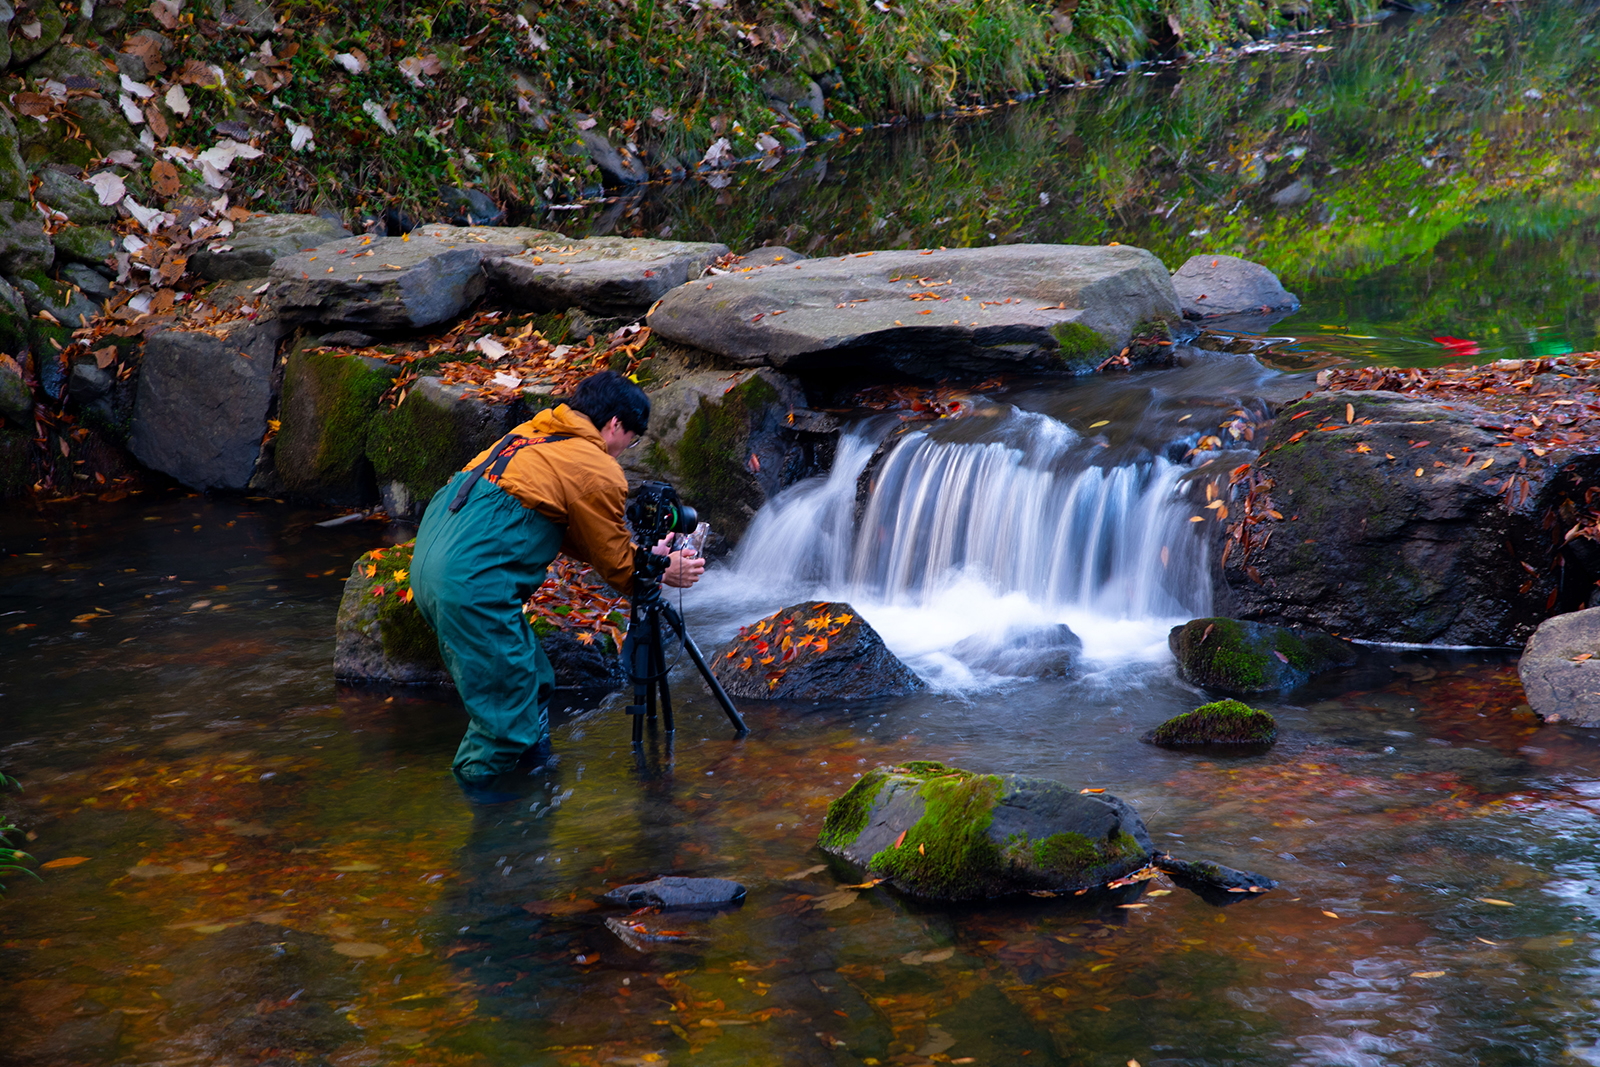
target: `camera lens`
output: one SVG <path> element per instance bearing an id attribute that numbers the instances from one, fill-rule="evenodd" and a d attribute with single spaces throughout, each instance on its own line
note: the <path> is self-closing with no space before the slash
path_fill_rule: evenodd
<path id="1" fill-rule="evenodd" d="M 674 507 L 675 519 L 671 527 L 672 531 L 676 533 L 692 533 L 696 528 L 699 521 L 696 510 L 685 504 L 679 503 Z"/>

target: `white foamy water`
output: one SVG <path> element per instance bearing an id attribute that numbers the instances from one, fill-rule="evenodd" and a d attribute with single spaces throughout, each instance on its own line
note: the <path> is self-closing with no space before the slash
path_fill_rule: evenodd
<path id="1" fill-rule="evenodd" d="M 871 488 L 858 522 L 857 484 L 890 424 L 877 421 L 842 436 L 830 474 L 798 484 L 775 497 L 757 516 L 727 567 L 707 576 L 701 597 L 728 605 L 747 600 L 762 612 L 805 599 L 848 601 L 875 627 L 892 650 L 940 690 L 980 688 L 1015 678 L 1057 674 L 1069 657 L 1085 669 L 1168 659 L 1166 636 L 1170 627 L 1211 610 L 1206 544 L 1189 526 L 1190 509 L 1177 493 L 1185 468 L 1159 457 L 1107 469 L 1092 465 L 1093 452 L 1069 426 L 1042 414 L 1012 410 L 985 427 L 978 440 L 953 442 L 919 431 L 901 439 L 871 473 Z M 1063 625 L 1083 643 L 1079 654 Z"/>

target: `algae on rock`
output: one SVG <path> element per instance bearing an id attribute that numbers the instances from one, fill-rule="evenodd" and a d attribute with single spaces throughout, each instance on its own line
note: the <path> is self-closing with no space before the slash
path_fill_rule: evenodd
<path id="1" fill-rule="evenodd" d="M 1350 642 L 1316 631 L 1300 630 L 1224 618 L 1203 618 L 1172 629 L 1168 642 L 1177 660 L 1179 674 L 1186 682 L 1223 693 L 1243 695 L 1291 689 L 1327 669 L 1355 662 L 1357 650 Z"/>
<path id="2" fill-rule="evenodd" d="M 314 341 L 301 341 L 288 356 L 280 405 L 281 430 L 276 440 L 275 465 L 285 488 L 326 502 L 345 505 L 362 503 L 377 494 L 367 454 L 369 428 L 381 399 L 397 375 L 399 369 L 381 360 L 318 348 Z"/>
<path id="3" fill-rule="evenodd" d="M 1162 746 L 1223 745 L 1254 747 L 1268 746 L 1276 740 L 1276 721 L 1270 713 L 1250 707 L 1236 700 L 1228 699 L 1211 703 L 1173 717 L 1142 736 L 1141 741 Z"/>
<path id="4" fill-rule="evenodd" d="M 1055 781 L 1014 775 L 977 774 L 928 760 L 870 772 L 830 805 L 818 840 L 821 848 L 917 897 L 946 901 L 971 900 L 1029 892 L 1076 893 L 1100 888 L 1143 867 L 1155 851 L 1142 821 L 1130 805 L 1109 794 L 1080 792 Z"/>

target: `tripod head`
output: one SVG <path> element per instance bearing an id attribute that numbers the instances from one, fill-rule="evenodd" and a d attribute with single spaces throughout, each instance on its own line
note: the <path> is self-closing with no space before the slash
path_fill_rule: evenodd
<path id="1" fill-rule="evenodd" d="M 626 510 L 626 517 L 635 537 L 634 579 L 636 594 L 642 593 L 648 588 L 659 594 L 660 579 L 671 563 L 667 556 L 653 554 L 653 547 L 670 533 L 691 533 L 697 526 L 698 516 L 695 510 L 682 502 L 675 488 L 670 483 L 649 481 L 642 483 Z"/>

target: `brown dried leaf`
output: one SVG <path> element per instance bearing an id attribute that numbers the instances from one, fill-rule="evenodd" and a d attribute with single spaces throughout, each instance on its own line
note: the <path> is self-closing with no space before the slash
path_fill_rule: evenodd
<path id="1" fill-rule="evenodd" d="M 177 167 L 168 160 L 159 160 L 151 167 L 151 182 L 157 193 L 164 198 L 175 196 L 179 189 L 180 177 Z M 156 130 L 158 136 L 163 138 L 167 136 L 163 119 L 163 129 Z M 152 107 L 148 111 L 159 114 L 159 110 Z M 155 130 L 154 120 L 151 128 Z"/>

